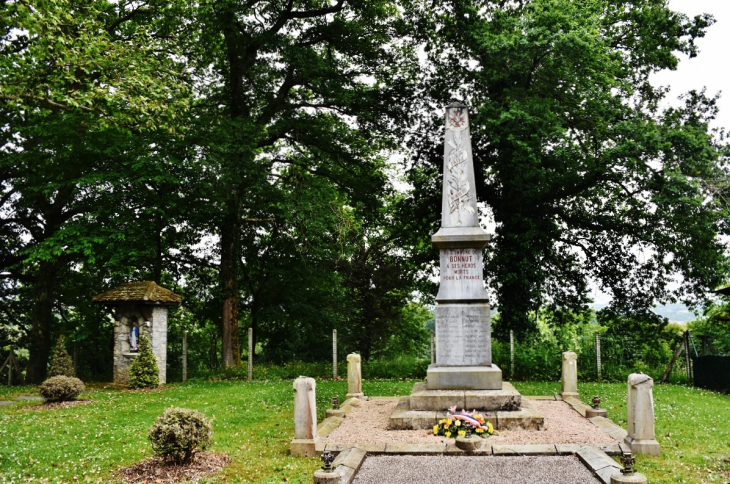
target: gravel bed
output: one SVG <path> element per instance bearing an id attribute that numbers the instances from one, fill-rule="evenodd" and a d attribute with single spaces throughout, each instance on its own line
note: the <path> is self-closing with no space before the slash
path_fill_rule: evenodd
<path id="1" fill-rule="evenodd" d="M 500 436 L 493 436 L 488 439 L 491 445 L 554 444 L 612 444 L 616 441 L 573 409 L 566 402 L 531 400 L 533 407 L 545 417 L 544 431 L 508 430 L 499 431 Z M 360 406 L 353 409 L 340 426 L 327 437 L 326 442 L 333 443 L 357 443 L 364 444 L 397 443 L 445 443 L 450 440 L 442 436 L 435 436 L 429 430 L 387 430 L 389 418 L 397 403 L 397 399 L 376 399 L 362 402 Z"/>
<path id="2" fill-rule="evenodd" d="M 353 484 L 392 484 L 407 483 L 452 484 L 456 482 L 467 484 L 475 483 L 484 484 L 589 484 L 600 483 L 584 465 L 574 456 L 547 457 L 549 456 L 518 457 L 472 456 L 420 456 L 401 455 L 397 456 L 371 456 L 366 458 L 360 470 L 353 479 Z"/>

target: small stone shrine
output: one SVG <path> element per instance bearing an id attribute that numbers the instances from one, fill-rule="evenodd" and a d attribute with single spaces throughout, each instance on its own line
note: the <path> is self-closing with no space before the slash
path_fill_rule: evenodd
<path id="1" fill-rule="evenodd" d="M 480 226 L 470 136 L 470 125 L 467 107 L 459 102 L 446 106 L 441 228 L 432 237 L 433 246 L 440 252 L 440 287 L 436 299 L 437 303 L 435 319 L 436 355 L 435 362 L 428 367 L 426 383 L 417 383 L 410 396 L 403 399 L 391 416 L 390 425 L 392 429 L 429 428 L 444 414 L 446 409 L 455 405 L 459 408 L 504 413 L 495 417 L 495 428 L 542 428 L 543 418 L 522 401 L 521 396 L 509 383 L 503 382 L 501 369 L 492 362 L 490 306 L 483 278 L 483 249 L 491 238 Z"/>
<path id="2" fill-rule="evenodd" d="M 115 321 L 114 336 L 114 383 L 127 384 L 129 380 L 129 368 L 136 355 L 140 336 L 149 337 L 151 347 L 158 363 L 160 384 L 166 383 L 167 319 L 168 307 L 178 305 L 182 302 L 181 297 L 151 281 L 125 283 L 115 288 L 93 297 L 92 301 L 113 308 L 113 316 Z"/>

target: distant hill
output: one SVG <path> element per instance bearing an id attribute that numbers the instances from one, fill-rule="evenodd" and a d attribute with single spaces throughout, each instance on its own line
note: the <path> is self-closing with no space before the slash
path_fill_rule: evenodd
<path id="1" fill-rule="evenodd" d="M 667 305 L 661 305 L 657 306 L 652 310 L 657 314 L 666 318 L 670 321 L 684 323 L 691 321 L 698 317 L 693 313 L 683 304 L 669 304 Z M 593 307 L 596 311 L 603 308 L 607 306 L 607 304 L 594 304 Z"/>

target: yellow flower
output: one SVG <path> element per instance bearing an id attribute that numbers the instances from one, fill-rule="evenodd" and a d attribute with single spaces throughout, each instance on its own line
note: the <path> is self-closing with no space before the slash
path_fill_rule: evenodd
<path id="1" fill-rule="evenodd" d="M 490 434 L 493 433 L 493 427 L 491 423 L 492 422 L 488 423 L 488 431 Z"/>
<path id="2" fill-rule="evenodd" d="M 445 435 L 448 439 L 449 438 L 451 437 L 451 432 L 446 432 Z"/>
<path id="3" fill-rule="evenodd" d="M 476 433 L 480 434 L 484 432 L 484 430 L 480 428 L 478 429 L 476 429 Z"/>
<path id="4" fill-rule="evenodd" d="M 433 434 L 436 435 L 438 434 L 438 425 L 435 425 L 433 428 Z"/>
<path id="5" fill-rule="evenodd" d="M 446 422 L 446 427 L 450 427 L 451 426 L 453 421 L 450 419 L 449 418 Z"/>
<path id="6" fill-rule="evenodd" d="M 446 419 L 443 419 L 439 421 L 440 424 L 444 424 L 446 423 Z"/>
<path id="7" fill-rule="evenodd" d="M 466 432 L 463 430 L 459 431 L 458 430 L 458 435 L 461 436 L 465 436 Z"/>

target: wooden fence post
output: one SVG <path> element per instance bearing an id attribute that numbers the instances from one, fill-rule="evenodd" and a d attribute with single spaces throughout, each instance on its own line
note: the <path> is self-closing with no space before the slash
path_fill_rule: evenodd
<path id="1" fill-rule="evenodd" d="M 20 381 L 23 382 L 22 373 L 16 359 L 14 355 L 14 346 L 11 346 L 9 355 L 5 361 L 0 369 L 0 375 L 7 365 L 8 369 L 8 386 L 12 386 L 12 375 L 13 369 L 14 367 L 18 375 Z"/>
<path id="2" fill-rule="evenodd" d="M 182 380 L 184 383 L 187 379 L 187 338 L 188 332 L 184 331 L 183 337 L 182 348 L 183 357 L 182 366 Z"/>
<path id="3" fill-rule="evenodd" d="M 689 342 L 689 331 L 684 331 L 684 342 L 685 356 L 687 376 L 690 385 L 692 385 L 691 359 L 690 349 Z"/>
<path id="4" fill-rule="evenodd" d="M 598 382 L 601 382 L 602 377 L 601 372 L 601 346 L 600 333 L 595 331 L 596 358 L 597 370 L 597 376 Z"/>
<path id="5" fill-rule="evenodd" d="M 335 329 L 333 330 L 332 345 L 333 368 L 333 379 L 337 379 L 338 375 L 337 370 L 337 330 Z"/>
<path id="6" fill-rule="evenodd" d="M 431 364 L 435 364 L 435 355 L 434 336 L 434 332 L 435 331 L 431 330 L 430 335 L 430 339 L 431 359 Z"/>
<path id="7" fill-rule="evenodd" d="M 248 381 L 252 381 L 253 357 L 253 329 L 251 326 L 248 330 Z"/>

